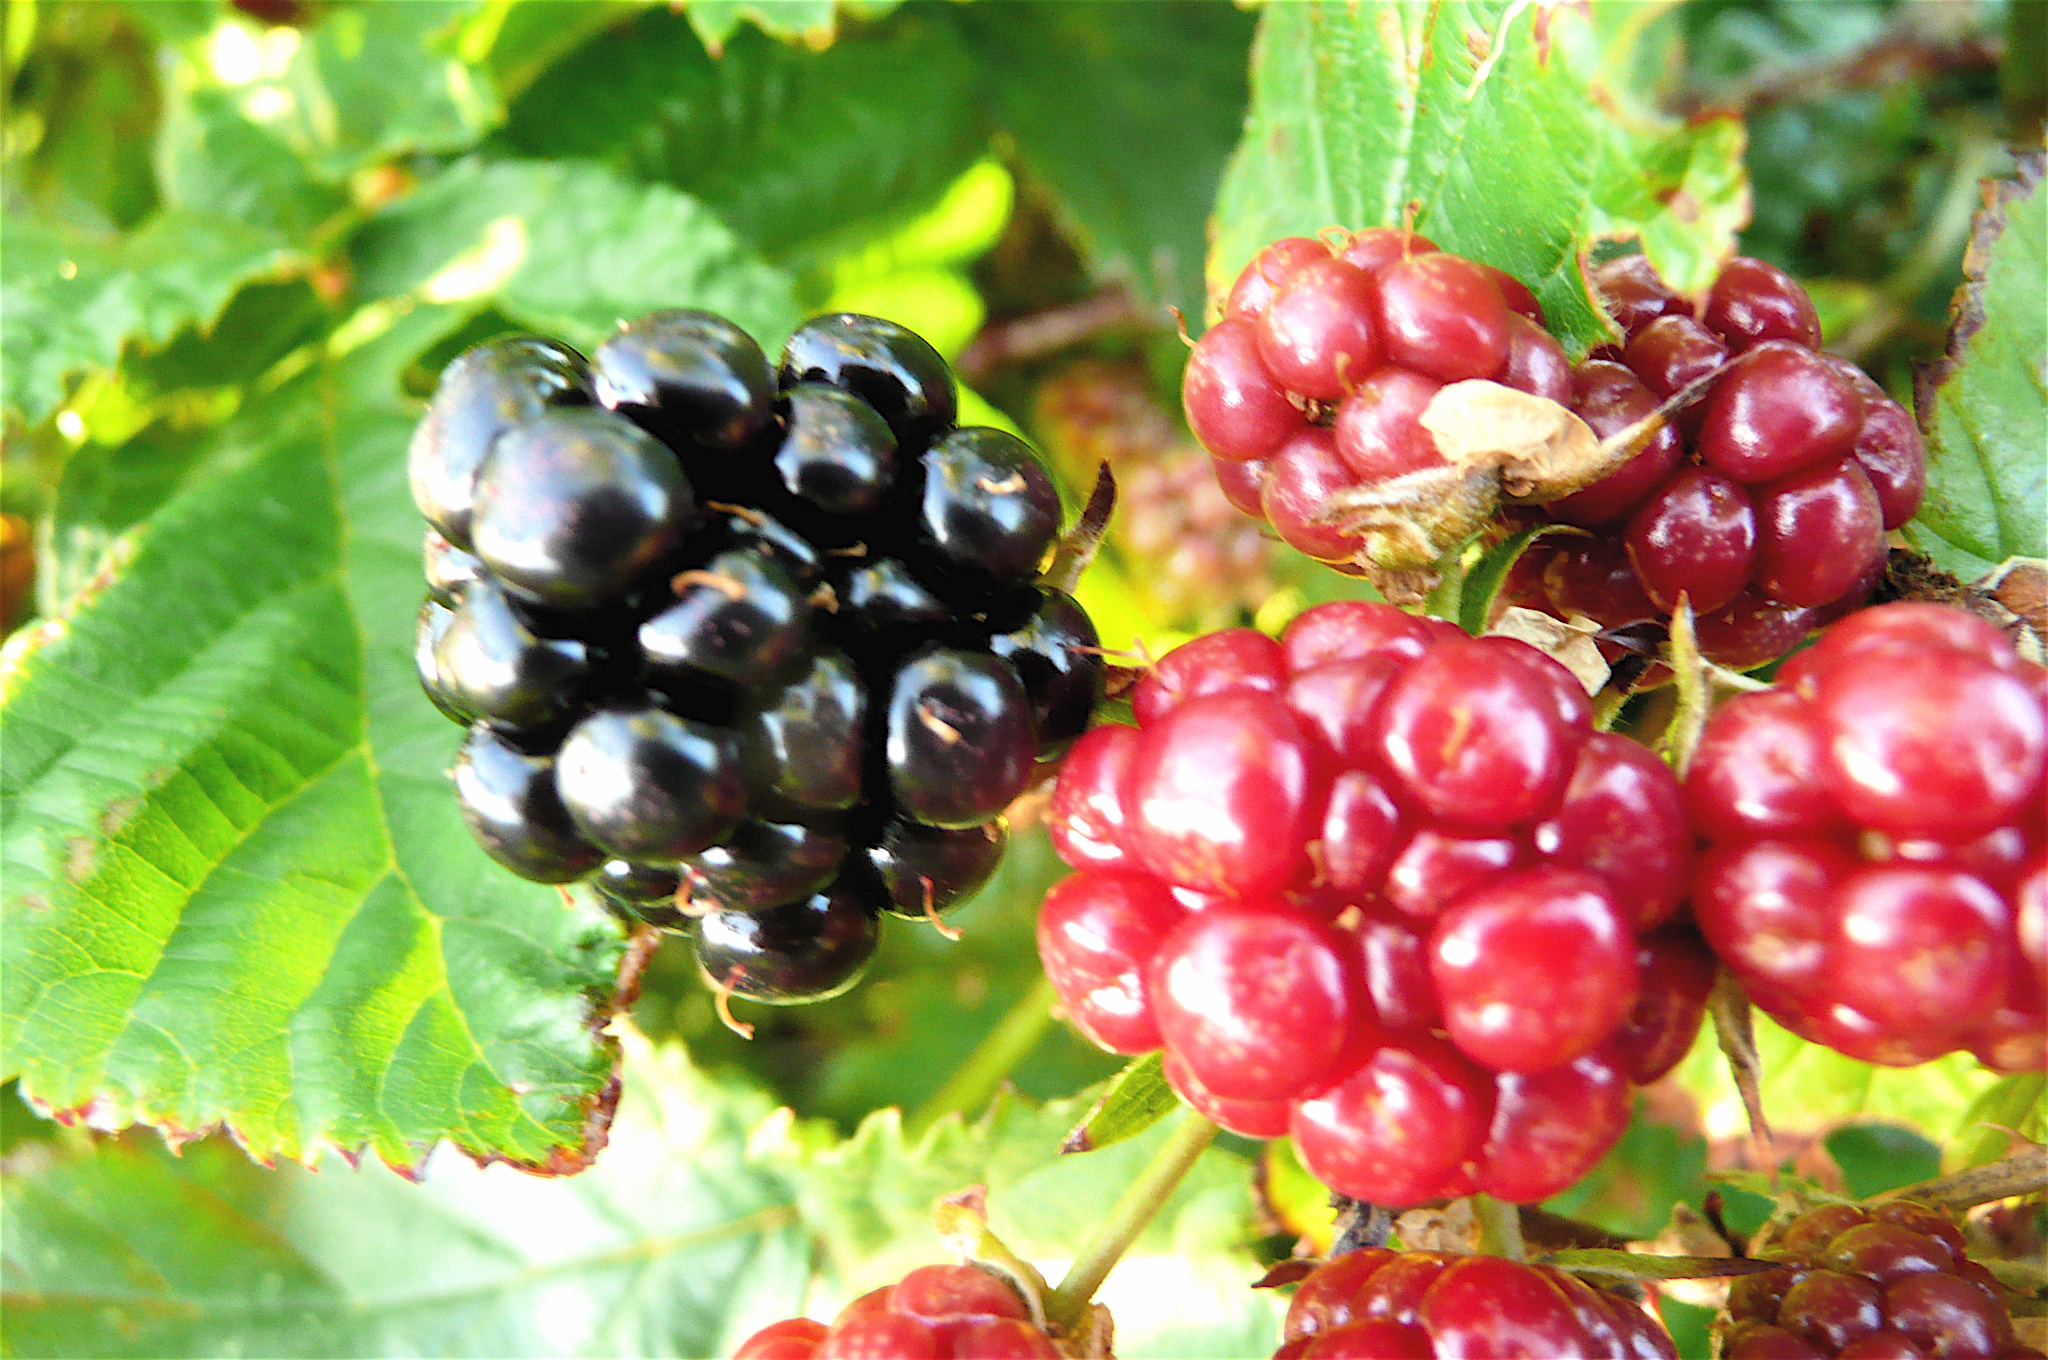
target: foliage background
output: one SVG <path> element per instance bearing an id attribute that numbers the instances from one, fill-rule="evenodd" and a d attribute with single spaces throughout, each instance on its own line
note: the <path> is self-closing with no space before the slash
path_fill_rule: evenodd
<path id="1" fill-rule="evenodd" d="M 773 348 L 802 316 L 837 307 L 888 314 L 929 336 L 963 373 L 969 417 L 1032 433 L 1078 496 L 1105 455 L 1126 483 L 1124 516 L 1083 593 L 1111 644 L 1163 648 L 1219 622 L 1273 622 L 1354 586 L 1254 541 L 1221 558 L 1189 543 L 1243 535 L 1176 492 L 1207 471 L 1177 425 L 1175 307 L 1199 331 L 1208 295 L 1274 234 L 1415 218 L 1438 241 L 1526 276 L 1575 347 L 1602 339 L 1578 270 L 1582 250 L 1637 239 L 1670 277 L 1698 287 L 1738 245 L 1810 280 L 1832 345 L 1902 396 L 1943 347 L 1981 181 L 2041 142 L 2040 5 L 1715 0 L 1562 8 L 1524 3 L 1338 5 L 947 0 L 369 0 L 5 0 L 4 370 L 4 954 L 4 1348 L 8 1354 L 713 1355 L 772 1318 L 824 1309 L 940 1253 L 927 1210 L 936 1195 L 986 1182 L 998 1232 L 1052 1272 L 1164 1131 L 1063 1160 L 1056 1149 L 1115 1066 L 1055 1021 L 1037 977 L 1031 913 L 1058 866 L 1027 816 L 998 880 L 957 918 L 964 940 L 894 929 L 867 983 L 829 1005 L 763 1015 L 752 1045 L 720 1029 L 680 942 L 629 940 L 595 902 L 512 881 L 471 848 L 442 782 L 454 737 L 416 692 L 408 659 L 420 533 L 402 477 L 404 438 L 442 363 L 490 333 L 534 327 L 588 347 L 619 317 L 677 304 L 728 312 Z M 1983 327 L 1928 403 L 1935 491 L 1912 539 L 1959 572 L 2042 549 L 2041 206 L 2030 196 L 1976 262 Z M 1328 1214 L 1285 1152 L 1225 1138 L 1184 1186 L 1107 1289 L 1126 1356 L 1268 1354 L 1279 1302 L 1246 1284 Z M 1798 1169 L 1861 1194 L 2000 1153 L 1983 1121 L 2039 1130 L 2040 1079 L 1999 1082 L 1956 1057 L 1907 1073 L 1873 1071 L 1765 1029 L 1766 1104 Z M 1734 1091 L 1709 1043 L 1654 1091 L 1609 1162 L 1552 1207 L 1646 1238 L 1748 1155 Z M 1702 1311 L 1670 1304 L 1682 1344 L 1703 1354 Z M 1763 1202 L 1729 1192 L 1737 1226 Z"/>

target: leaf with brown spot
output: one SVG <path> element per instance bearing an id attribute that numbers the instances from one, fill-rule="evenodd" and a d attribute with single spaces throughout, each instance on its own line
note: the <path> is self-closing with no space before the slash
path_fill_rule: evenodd
<path id="1" fill-rule="evenodd" d="M 2048 254 L 2048 197 L 2040 190 L 2048 157 L 2037 149 L 2021 158 L 2015 178 L 1985 184 L 1985 206 L 1976 216 L 1964 262 L 1964 280 L 1952 304 L 1947 356 L 1916 375 L 1915 404 L 1927 444 L 1927 498 L 1905 535 L 1943 568 L 1966 578 L 1978 577 L 2012 556 L 2048 557 L 2048 361 L 2048 284 L 2041 262 Z"/>

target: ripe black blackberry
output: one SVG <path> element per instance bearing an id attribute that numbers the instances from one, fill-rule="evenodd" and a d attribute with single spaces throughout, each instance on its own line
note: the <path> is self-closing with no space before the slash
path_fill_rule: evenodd
<path id="1" fill-rule="evenodd" d="M 717 990 L 777 1004 L 823 999 L 853 984 L 875 948 L 881 913 L 933 918 L 973 893 L 992 873 L 1006 840 L 1001 810 L 1080 735 L 1102 693 L 1094 626 L 1071 597 L 1037 579 L 1060 528 L 1059 497 L 1029 445 L 997 429 L 956 426 L 957 398 L 948 368 L 924 340 L 886 320 L 845 314 L 815 318 L 793 335 L 777 368 L 742 330 L 711 314 L 669 310 L 624 325 L 588 360 L 559 342 L 519 336 L 479 345 L 451 363 L 413 439 L 409 467 L 416 501 L 429 523 L 416 657 L 422 686 L 442 713 L 472 730 L 457 766 L 457 793 L 472 831 L 497 862 L 537 882 L 591 880 L 621 914 L 694 933 L 699 963 Z"/>

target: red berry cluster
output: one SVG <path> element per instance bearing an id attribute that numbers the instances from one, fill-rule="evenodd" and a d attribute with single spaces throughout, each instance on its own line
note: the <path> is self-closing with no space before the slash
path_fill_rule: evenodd
<path id="1" fill-rule="evenodd" d="M 1916 1360 L 1922 1357 L 1994 1357 L 1998 1360 L 2040 1360 L 2042 1352 L 2016 1343 L 2003 1288 L 1985 1268 L 1967 1259 L 1962 1233 L 1943 1215 L 1911 1202 L 1895 1201 L 1867 1210 L 1843 1203 L 1814 1209 L 1792 1221 L 1765 1257 L 1784 1262 L 1777 1269 L 1740 1278 L 1731 1286 L 1728 1303 L 1729 1328 L 1719 1353 L 1727 1360 Z"/>
<path id="2" fill-rule="evenodd" d="M 1305 237 L 1282 238 L 1263 249 L 1244 270 L 1229 295 L 1224 317 L 1196 344 L 1183 377 L 1183 401 L 1190 428 L 1214 458 L 1218 481 L 1239 509 L 1268 520 L 1282 539 L 1310 556 L 1356 572 L 1364 540 L 1328 521 L 1331 497 L 1342 490 L 1447 465 L 1419 418 L 1439 389 L 1452 382 L 1484 378 L 1563 403 L 1571 391 L 1564 350 L 1542 327 L 1542 311 L 1526 287 L 1499 269 L 1441 251 L 1425 236 L 1377 227 L 1349 235 L 1336 245 Z"/>
<path id="3" fill-rule="evenodd" d="M 1165 1046 L 1166 1075 L 1187 1102 L 1226 1128 L 1257 1138 L 1291 1133 L 1307 1166 L 1335 1190 L 1376 1203 L 1404 1205 L 1481 1190 L 1514 1201 L 1538 1200 L 1577 1180 L 1621 1133 L 1632 1082 L 1652 1081 L 1682 1057 L 1698 1025 L 1713 966 L 1690 931 L 1669 925 L 1683 894 L 1690 845 L 1678 782 L 1644 747 L 1592 729 L 1586 694 L 1561 666 L 1517 640 L 1469 637 L 1450 625 L 1378 604 L 1342 602 L 1309 609 L 1277 641 L 1245 628 L 1205 635 L 1162 658 L 1133 690 L 1136 724 L 1097 727 L 1075 747 L 1053 793 L 1048 823 L 1057 850 L 1076 872 L 1048 894 L 1038 923 L 1041 958 L 1074 1023 L 1104 1048 L 1130 1054 Z"/>
<path id="4" fill-rule="evenodd" d="M 1910 1066 L 1960 1046 L 2003 1071 L 2038 1069 L 2044 1064 L 2043 938 L 2048 818 L 2044 818 L 2044 670 L 2020 659 L 2000 632 L 1961 610 L 1900 602 L 1856 613 L 1783 665 L 1775 688 L 1729 699 L 1711 717 L 1691 765 L 1685 792 L 1692 825 L 1713 844 L 1693 874 L 1692 907 L 1701 930 L 1755 1001 L 1795 1032 L 1867 1062 Z"/>
<path id="5" fill-rule="evenodd" d="M 1781 656 L 1834 611 L 1862 602 L 1884 567 L 1886 531 L 1907 523 L 1918 509 L 1925 485 L 1922 441 L 1912 417 L 1851 362 L 1817 352 L 1821 332 L 1812 302 L 1797 282 L 1765 261 L 1738 257 L 1721 272 L 1699 314 L 1661 282 L 1642 255 L 1609 260 L 1594 273 L 1594 292 L 1627 336 L 1624 348 L 1606 348 L 1572 371 L 1568 403 L 1597 434 L 1609 436 L 1649 414 L 1665 399 L 1719 371 L 1703 399 L 1685 408 L 1622 467 L 1582 490 L 1541 507 L 1547 519 L 1591 530 L 1594 538 L 1543 542 L 1527 557 L 1520 576 L 1524 603 L 1616 627 L 1669 614 L 1683 593 L 1698 617 L 1701 647 L 1712 659 L 1744 669 Z"/>
<path id="6" fill-rule="evenodd" d="M 1038 1360 L 1057 1360 L 1061 1353 L 1032 1319 L 1024 1299 L 1011 1284 L 971 1265 L 935 1265 L 914 1269 L 896 1284 L 870 1292 L 846 1305 L 829 1326 L 806 1318 L 785 1320 L 759 1330 L 738 1348 L 733 1360 Z"/>
<path id="7" fill-rule="evenodd" d="M 1431 1360 L 1435 1357 L 1572 1356 L 1595 1360 L 1675 1360 L 1676 1350 L 1668 1333 L 1639 1306 L 1589 1286 L 1563 1271 L 1490 1257 L 1367 1248 L 1332 1259 L 1303 1279 L 1290 1304 L 1277 1360 Z"/>

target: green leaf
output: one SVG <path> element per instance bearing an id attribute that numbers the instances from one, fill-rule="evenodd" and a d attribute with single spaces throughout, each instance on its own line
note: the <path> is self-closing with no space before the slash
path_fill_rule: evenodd
<path id="1" fill-rule="evenodd" d="M 975 97 L 974 61 L 950 25 L 913 12 L 845 37 L 823 52 L 792 49 L 750 30 L 737 33 L 720 58 L 711 58 L 683 15 L 659 7 L 634 15 L 578 49 L 541 76 L 511 107 L 503 137 L 522 156 L 599 159 L 622 173 L 686 190 L 770 259 L 817 261 L 846 246 L 875 239 L 929 207 L 984 151 L 988 137 Z"/>
<path id="2" fill-rule="evenodd" d="M 2017 178 L 1997 184 L 1974 223 L 1961 286 L 1955 298 L 1946 358 L 1920 372 L 1916 382 L 1916 405 L 1927 440 L 1928 496 L 1907 535 L 1941 567 L 1969 579 L 2014 556 L 2048 556 L 2048 411 L 2048 287 L 2040 263 L 2048 251 L 2048 196 L 2041 193 L 2045 157 L 2038 151 L 2022 160 Z"/>
<path id="3" fill-rule="evenodd" d="M 450 153 L 468 147 L 503 118 L 503 108 L 488 73 L 447 50 L 479 0 L 410 0 L 402 5 L 332 5 L 292 51 L 281 74 L 271 77 L 259 59 L 235 87 L 243 110 L 294 149 L 321 178 L 337 182 L 361 167 L 412 152 Z"/>
<path id="4" fill-rule="evenodd" d="M 208 463 L 208 455 L 221 449 L 213 427 L 242 403 L 243 389 L 297 347 L 318 341 L 331 318 L 303 278 L 254 284 L 240 290 L 206 334 L 189 327 L 159 351 L 129 357 L 113 377 L 81 389 L 71 408 L 80 417 L 85 442 L 65 460 L 49 503 L 36 585 L 44 614 L 63 613 L 65 602 L 88 582 L 119 535 L 144 518 Z"/>
<path id="5" fill-rule="evenodd" d="M 443 774 L 460 739 L 419 696 L 410 655 L 421 533 L 407 493 L 403 453 L 414 410 L 397 392 L 397 370 L 459 316 L 423 306 L 377 341 L 314 367 L 222 426 L 204 457 L 213 464 L 124 536 L 75 614 L 45 624 L 8 651 L 0 773 L 5 929 L 0 945 L 0 1060 L 39 1106 L 107 1129 L 146 1122 L 178 1137 L 224 1124 L 257 1159 L 313 1157 L 322 1146 L 367 1147 L 393 1163 L 412 1163 L 438 1139 L 537 1169 L 572 1170 L 593 1153 L 612 1097 L 613 1045 L 594 1030 L 611 1004 L 624 951 L 616 926 L 596 906 L 518 881 L 486 860 L 462 826 Z"/>
<path id="6" fill-rule="evenodd" d="M 1081 1122 L 1069 1134 L 1061 1149 L 1069 1154 L 1096 1151 L 1148 1130 L 1166 1115 L 1179 1108 L 1180 1101 L 1164 1078 L 1161 1051 L 1155 1050 L 1132 1061 L 1109 1084 Z"/>
<path id="7" fill-rule="evenodd" d="M 79 372 L 113 366 L 129 340 L 159 345 L 188 325 L 208 326 L 243 283 L 302 263 L 298 255 L 277 233 L 219 214 L 168 209 L 153 215 L 141 229 L 127 238 L 91 234 L 18 213 L 11 215 L 0 273 L 6 324 L 0 343 L 5 405 L 35 423 L 46 416 L 64 400 L 66 379 Z"/>
<path id="8" fill-rule="evenodd" d="M 359 289 L 372 298 L 414 293 L 430 302 L 491 303 L 523 324 L 590 347 L 621 321 L 661 307 L 695 307 L 728 315 L 773 353 L 799 319 L 788 278 L 753 258 L 702 204 L 665 186 L 636 184 L 595 163 L 471 160 L 444 173 L 380 215 L 351 244 Z"/>
<path id="9" fill-rule="evenodd" d="M 242 110 L 248 95 L 188 81 L 175 90 L 157 145 L 164 194 L 170 202 L 194 210 L 218 213 L 295 238 L 303 238 L 347 204 L 347 195 L 338 184 L 321 181 L 279 130 L 249 118 Z"/>
<path id="10" fill-rule="evenodd" d="M 155 53 L 146 33 L 119 6 L 75 5 L 46 9 L 40 25 L 17 9 L 7 17 L 10 47 L 18 27 L 41 28 L 17 81 L 10 63 L 9 179 L 42 209 L 72 221 L 106 227 L 132 228 L 157 205 L 157 189 L 150 163 L 150 145 L 160 106 Z"/>
<path id="11" fill-rule="evenodd" d="M 840 11 L 864 18 L 880 17 L 896 7 L 901 0 L 686 0 L 685 9 L 693 28 L 712 52 L 719 52 L 743 22 L 751 22 L 763 32 L 787 42 L 800 42 L 814 48 L 823 48 L 833 40 Z"/>
<path id="12" fill-rule="evenodd" d="M 877 1113 L 850 1140 L 771 1111 L 757 1088 L 695 1070 L 678 1045 L 656 1049 L 626 1027 L 626 1091 L 603 1158 L 575 1178 L 542 1180 L 437 1154 L 414 1185 L 378 1167 L 258 1170 L 216 1138 L 176 1158 L 134 1139 L 31 1144 L 10 1159 L 4 1194 L 9 1246 L 0 1268 L 6 1353 L 27 1356 L 409 1355 L 476 1356 L 728 1356 L 756 1328 L 803 1312 L 825 1318 L 857 1294 L 950 1255 L 931 1225 L 935 1199 L 985 1184 L 993 1227 L 1014 1249 L 1056 1273 L 1092 1220 L 1153 1152 L 1164 1129 L 1088 1158 L 1060 1158 L 1057 1143 L 1089 1097 L 1042 1106 L 1008 1097 L 974 1123 L 946 1120 L 921 1142 L 905 1142 L 894 1110 Z M 1142 1355 L 1261 1355 L 1273 1348 L 1284 1301 L 1246 1287 L 1260 1269 L 1243 1245 L 1255 1230 L 1244 1158 L 1210 1149 L 1111 1277 L 1102 1297 L 1115 1311 L 1121 1352 Z"/>
<path id="13" fill-rule="evenodd" d="M 1857 1123 L 1832 1131 L 1824 1141 L 1824 1146 L 1842 1173 L 1844 1186 L 1851 1197 L 1859 1200 L 1934 1177 L 1941 1171 L 1941 1151 L 1935 1144 L 1913 1131 L 1882 1123 Z"/>
<path id="14" fill-rule="evenodd" d="M 1014 141 L 1021 161 L 1057 193 L 1059 209 L 1097 276 L 1123 281 L 1153 311 L 1168 303 L 1199 316 L 1206 219 L 1231 149 L 1243 128 L 1247 91 L 1245 67 L 1255 17 L 1234 6 L 1187 0 L 1141 5 L 1109 5 L 1061 0 L 1051 4 L 961 6 L 954 16 L 981 56 L 1001 125 Z"/>
<path id="15" fill-rule="evenodd" d="M 2007 1076 L 1983 1091 L 1964 1114 L 1943 1163 L 1951 1170 L 1963 1170 L 1988 1164 L 2005 1156 L 2012 1142 L 2010 1130 L 2035 1141 L 2048 1141 L 2048 1105 L 2044 1105 L 2044 1096 L 2048 1096 L 2048 1075 L 2037 1073 L 2018 1073 Z"/>
<path id="16" fill-rule="evenodd" d="M 1729 255 L 1748 209 L 1740 122 L 1720 116 L 1683 124 L 1660 114 L 1635 95 L 1646 65 L 1636 7 L 1594 10 L 1494 0 L 1449 4 L 1404 0 L 1382 4 L 1293 3 L 1266 7 L 1254 52 L 1251 115 L 1219 196 L 1207 275 L 1210 296 L 1218 301 L 1256 250 L 1277 236 L 1400 223 L 1412 207 L 1414 225 L 1445 248 L 1505 269 L 1533 288 L 1555 330 L 1582 346 L 1604 342 L 1610 334 L 1588 299 L 1579 266 L 1581 252 L 1596 240 L 1638 237 L 1664 277 L 1683 290 L 1703 289 Z"/>
<path id="17" fill-rule="evenodd" d="M 538 1180 L 502 1166 L 480 1169 L 446 1153 L 433 1157 L 417 1185 L 374 1165 L 355 1170 L 331 1159 L 315 1174 L 293 1166 L 263 1172 L 221 1140 L 207 1140 L 177 1157 L 132 1137 L 10 1165 L 6 1183 L 5 1350 L 17 1356 L 430 1355 L 447 1357 L 729 1355 L 753 1329 L 802 1310 L 812 1251 L 787 1181 L 746 1157 L 745 1130 L 766 1111 L 757 1095 L 697 1078 L 671 1054 L 641 1057 L 603 1159 L 571 1180 Z"/>

